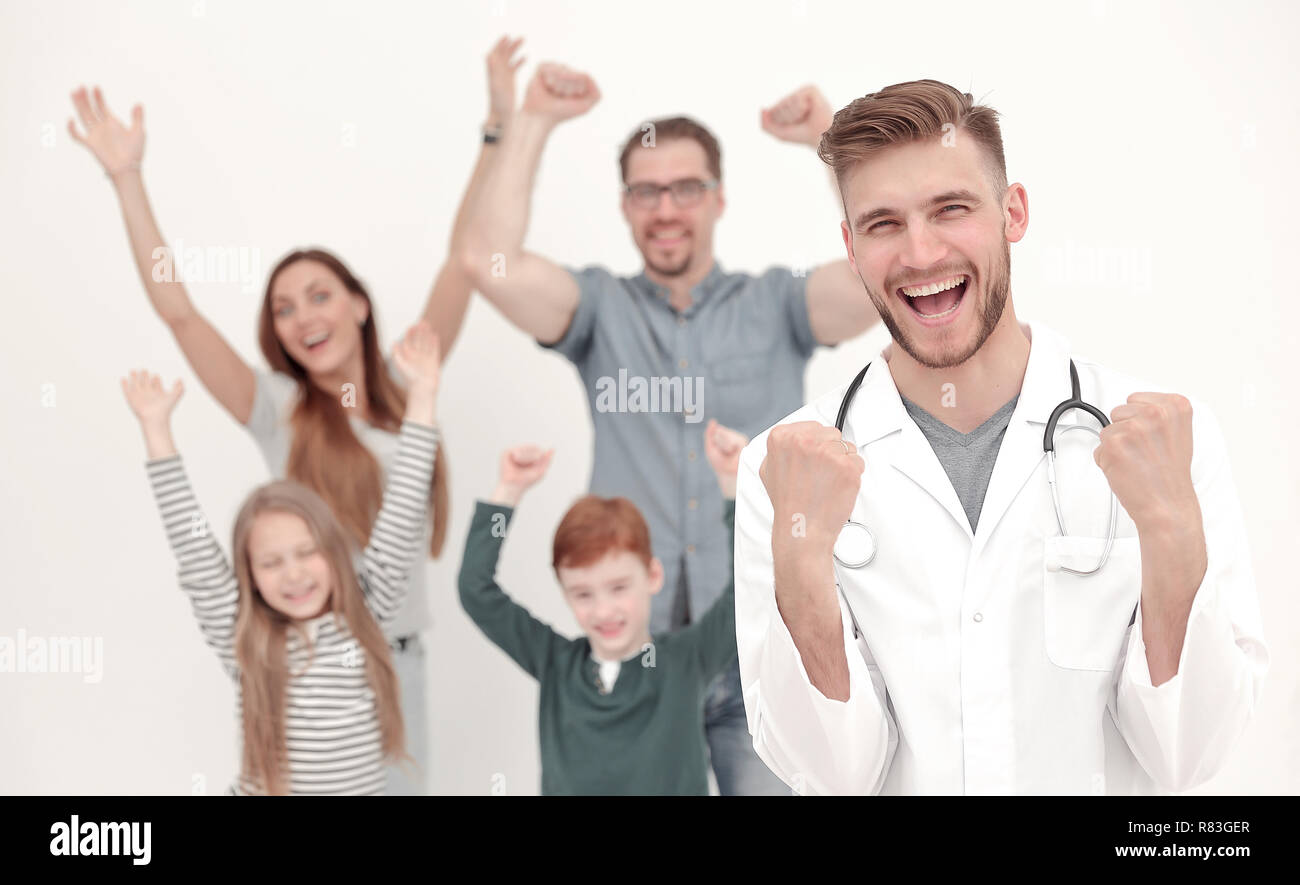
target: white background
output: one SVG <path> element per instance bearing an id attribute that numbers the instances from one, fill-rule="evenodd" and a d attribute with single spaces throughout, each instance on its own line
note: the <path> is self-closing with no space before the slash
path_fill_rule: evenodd
<path id="1" fill-rule="evenodd" d="M 319 243 L 341 255 L 370 287 L 386 345 L 416 318 L 445 251 L 451 218 L 474 158 L 487 103 L 483 56 L 499 34 L 525 35 L 528 64 L 555 59 L 592 71 L 605 97 L 592 113 L 558 129 L 542 161 L 528 245 L 557 260 L 635 273 L 641 264 L 617 210 L 617 147 L 642 120 L 680 112 L 698 117 L 720 137 L 729 206 L 717 230 L 717 255 L 728 270 L 815 263 L 840 256 L 839 214 L 823 168 L 811 151 L 775 141 L 759 129 L 759 109 L 809 81 L 818 84 L 835 107 L 894 82 L 931 76 L 969 91 L 1002 112 L 1009 176 L 1029 190 L 1030 231 L 1011 251 L 1016 310 L 1068 334 L 1076 352 L 1208 402 L 1222 421 L 1246 516 L 1273 665 L 1255 721 L 1209 792 L 1300 792 L 1296 531 L 1300 526 L 1294 261 L 1297 205 L 1297 10 L 1289 3 L 1021 3 L 994 9 L 986 3 L 679 2 L 269 3 L 265 2 L 5 2 L 0 13 L 0 168 L 3 319 L 0 323 L 2 481 L 0 635 L 102 637 L 104 679 L 91 685 L 75 674 L 0 674 L 0 793 L 184 793 L 222 790 L 236 768 L 234 696 L 183 600 L 146 481 L 142 441 L 117 382 L 133 366 L 186 380 L 175 431 L 200 497 L 225 541 L 240 500 L 268 474 L 251 440 L 203 390 L 141 292 L 112 190 L 92 157 L 65 135 L 74 86 L 99 83 L 119 116 L 138 100 L 146 107 L 145 177 L 165 236 L 175 244 L 256 248 L 262 262 L 247 292 L 237 283 L 191 284 L 193 300 L 250 364 L 262 365 L 253 329 L 267 269 L 289 248 Z M 585 490 L 592 441 L 586 403 L 573 367 L 532 344 L 477 297 L 446 373 L 440 408 L 452 470 L 453 512 L 446 555 L 432 568 L 430 654 L 431 789 L 438 793 L 537 792 L 536 684 L 479 634 L 459 608 L 454 581 L 474 496 L 489 493 L 500 448 L 524 440 L 559 447 L 551 474 L 522 506 L 505 553 L 500 582 L 541 617 L 574 636 L 575 628 L 548 567 L 550 534 L 569 503 Z M 885 341 L 880 330 L 814 358 L 806 375 L 809 399 L 841 382 Z"/>

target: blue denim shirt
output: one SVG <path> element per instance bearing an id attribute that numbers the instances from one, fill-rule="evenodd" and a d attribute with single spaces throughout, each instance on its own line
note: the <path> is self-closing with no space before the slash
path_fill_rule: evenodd
<path id="1" fill-rule="evenodd" d="M 725 272 L 716 262 L 707 277 L 692 290 L 692 305 L 680 313 L 669 304 L 668 290 L 653 283 L 644 273 L 621 278 L 598 266 L 568 269 L 579 285 L 580 301 L 567 331 L 552 347 L 574 362 L 587 392 L 594 430 L 594 452 L 590 491 L 601 496 L 626 496 L 640 509 L 649 526 L 653 551 L 665 566 L 664 590 L 652 602 L 651 632 L 679 627 L 689 604 L 689 620 L 697 620 L 724 591 L 733 565 L 720 490 L 704 452 L 704 431 L 710 418 L 752 437 L 803 405 L 803 372 L 816 343 L 810 325 L 805 294 L 806 278 L 787 268 L 771 268 L 759 276 Z"/>

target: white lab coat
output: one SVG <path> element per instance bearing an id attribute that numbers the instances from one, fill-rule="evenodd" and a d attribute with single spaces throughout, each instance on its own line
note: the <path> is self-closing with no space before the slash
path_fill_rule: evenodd
<path id="1" fill-rule="evenodd" d="M 1061 337 L 1035 322 L 1024 385 L 1000 448 L 974 535 L 949 479 L 922 432 L 906 413 L 885 360 L 877 354 L 848 412 L 844 434 L 867 462 L 851 518 L 866 525 L 878 542 L 874 561 L 859 569 L 836 568 L 863 635 L 855 642 L 849 611 L 839 597 L 851 691 L 846 703 L 829 699 L 812 685 L 775 602 L 771 548 L 773 509 L 757 472 L 766 452 L 766 430 L 745 447 L 739 469 L 735 553 L 737 642 L 745 707 L 755 749 L 768 766 L 799 794 L 924 794 L 1153 793 L 1191 789 L 1218 772 L 1253 713 L 1268 662 L 1243 522 L 1221 432 L 1208 408 L 1193 400 L 1193 481 L 1202 509 L 1209 564 L 1192 606 L 1177 676 L 1153 688 L 1145 655 L 1140 606 L 1140 557 L 1135 525 L 1120 506 L 1117 539 L 1103 571 L 1083 578 L 1058 570 L 1058 564 L 1091 569 L 1103 550 L 1110 490 L 1091 454 L 1097 437 L 1082 431 L 1060 434 L 1070 423 L 1098 424 L 1084 412 L 1068 411 L 1057 428 L 1057 474 L 1068 537 L 1060 537 L 1047 480 L 1042 434 L 1052 409 L 1070 396 L 1068 344 Z M 1146 387 L 1076 355 L 1083 399 L 1107 413 Z M 847 383 L 779 422 L 814 420 L 832 427 Z"/>

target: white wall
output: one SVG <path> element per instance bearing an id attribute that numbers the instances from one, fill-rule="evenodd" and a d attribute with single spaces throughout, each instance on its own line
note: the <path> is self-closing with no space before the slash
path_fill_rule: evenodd
<path id="1" fill-rule="evenodd" d="M 0 674 L 0 793 L 189 793 L 200 775 L 210 793 L 223 789 L 235 766 L 233 693 L 198 633 L 180 591 L 144 477 L 142 441 L 116 384 L 128 368 L 145 367 L 188 383 L 176 430 L 200 496 L 224 535 L 244 494 L 267 475 L 253 444 L 202 389 L 148 305 L 133 270 L 113 192 L 92 158 L 65 135 L 72 88 L 98 82 L 119 115 L 137 100 L 146 106 L 146 178 L 163 231 L 173 243 L 260 249 L 261 265 L 247 292 L 237 283 L 192 284 L 191 296 L 242 355 L 259 364 L 253 323 L 267 267 L 292 246 L 319 243 L 340 253 L 372 288 L 386 344 L 416 317 L 444 251 L 451 217 L 473 159 L 487 103 L 482 58 L 499 33 L 525 34 L 529 65 L 551 58 L 591 70 L 605 97 L 592 113 L 559 129 L 546 153 L 535 198 L 529 246 L 562 261 L 636 272 L 639 260 L 617 211 L 617 145 L 643 119 L 683 111 L 704 120 L 722 140 L 729 207 L 718 231 L 718 258 L 736 270 L 821 261 L 840 255 L 837 207 L 818 159 L 761 133 L 758 109 L 808 81 L 820 85 L 835 107 L 890 83 L 930 76 L 969 90 L 1002 112 L 1010 178 L 1027 185 L 1032 226 L 1011 254 L 1017 311 L 1067 332 L 1079 352 L 1208 401 L 1224 425 L 1250 533 L 1273 667 L 1256 720 L 1227 767 L 1204 792 L 1294 793 L 1300 790 L 1295 532 L 1300 521 L 1295 372 L 1296 105 L 1295 8 L 1285 2 L 1236 5 L 1081 2 L 1062 7 L 928 2 L 921 7 L 843 2 L 470 3 L 26 2 L 1 6 L 0 243 L 3 500 L 0 510 L 0 635 L 87 636 L 103 639 L 103 681 L 87 684 L 79 674 Z M 440 409 L 453 471 L 449 552 L 432 572 L 432 790 L 484 794 L 499 773 L 509 793 L 537 792 L 536 686 L 481 636 L 460 610 L 453 584 L 474 495 L 488 493 L 499 448 L 526 439 L 559 446 L 552 474 L 522 507 L 506 553 L 501 582 L 540 615 L 572 633 L 575 626 L 545 565 L 551 530 L 588 478 L 591 437 L 583 394 L 570 364 L 534 346 L 477 298 L 447 371 Z M 877 350 L 883 331 L 815 357 L 806 376 L 809 397 L 833 386 Z M 1112 274 L 1079 263 L 1087 252 L 1118 262 Z"/>

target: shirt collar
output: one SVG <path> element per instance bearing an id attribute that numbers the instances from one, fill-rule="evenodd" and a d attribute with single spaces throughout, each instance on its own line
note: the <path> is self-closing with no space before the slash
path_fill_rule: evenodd
<path id="1" fill-rule="evenodd" d="M 616 661 L 610 661 L 597 657 L 594 652 L 589 643 L 589 659 L 598 664 L 619 664 L 626 663 L 635 659 L 644 654 L 644 648 L 638 648 L 626 657 Z"/>
<path id="2" fill-rule="evenodd" d="M 302 625 L 313 644 L 317 642 L 321 630 L 327 621 L 335 615 L 331 610 L 328 610 L 320 615 L 304 622 Z"/>
<path id="3" fill-rule="evenodd" d="M 689 313 L 718 289 L 727 276 L 719 262 L 715 259 L 707 275 L 691 289 L 692 304 L 685 312 Z M 668 288 L 659 285 L 651 280 L 644 269 L 633 279 L 638 286 L 657 300 L 667 305 L 669 294 Z"/>
<path id="4" fill-rule="evenodd" d="M 1024 322 L 1031 339 L 1030 353 L 1018 400 L 1011 420 L 1044 425 L 1057 404 L 1070 397 L 1069 345 L 1064 337 L 1039 322 Z M 902 428 L 910 419 L 883 354 L 884 347 L 872 358 L 869 369 L 851 405 L 846 420 L 846 436 L 860 448 Z M 847 384 L 838 390 L 839 397 L 826 399 L 822 415 L 832 426 Z"/>

